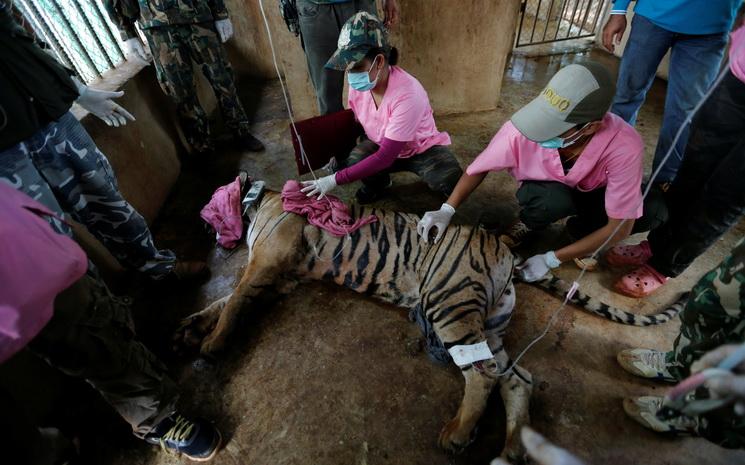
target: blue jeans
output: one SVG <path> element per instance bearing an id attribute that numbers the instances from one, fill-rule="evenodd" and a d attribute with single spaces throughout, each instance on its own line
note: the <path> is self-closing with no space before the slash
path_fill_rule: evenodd
<path id="1" fill-rule="evenodd" d="M 635 15 L 632 21 L 630 36 L 621 60 L 616 92 L 611 110 L 630 124 L 635 124 L 638 112 L 654 79 L 656 70 L 667 51 L 671 49 L 668 83 L 662 124 L 654 157 L 654 169 L 660 166 L 677 132 L 688 114 L 708 90 L 717 74 L 727 40 L 727 33 L 704 35 L 689 35 L 672 32 L 662 28 L 640 15 Z M 681 163 L 688 138 L 687 126 L 675 146 L 672 154 L 659 173 L 656 182 L 668 182 L 673 180 Z"/>
<path id="2" fill-rule="evenodd" d="M 108 161 L 82 126 L 69 111 L 58 120 L 37 131 L 34 135 L 14 146 L 0 152 L 0 182 L 6 182 L 43 204 L 61 216 L 68 215 L 88 228 L 125 267 L 138 270 L 155 279 L 159 279 L 171 272 L 176 262 L 175 254 L 169 250 L 158 250 L 154 245 L 151 233 L 143 217 L 124 199 L 119 191 L 116 178 Z M 50 218 L 50 222 L 56 231 L 72 237 L 72 231 L 66 223 Z"/>

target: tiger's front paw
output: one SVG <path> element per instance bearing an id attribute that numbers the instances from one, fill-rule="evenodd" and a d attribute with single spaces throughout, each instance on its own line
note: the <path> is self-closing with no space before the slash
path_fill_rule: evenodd
<path id="1" fill-rule="evenodd" d="M 471 431 L 463 428 L 462 427 L 458 417 L 456 417 L 448 422 L 443 428 L 439 437 L 439 446 L 445 450 L 454 453 L 461 453 L 472 441 Z"/>

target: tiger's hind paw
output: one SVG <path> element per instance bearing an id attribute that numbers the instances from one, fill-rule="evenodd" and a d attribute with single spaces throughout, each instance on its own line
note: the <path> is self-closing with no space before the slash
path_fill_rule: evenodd
<path id="1" fill-rule="evenodd" d="M 190 352 L 198 347 L 203 346 L 203 342 L 213 331 L 217 323 L 222 307 L 214 304 L 201 311 L 193 314 L 181 320 L 179 327 L 175 331 L 173 337 L 173 344 L 174 352 L 182 354 L 186 352 Z"/>
<path id="2" fill-rule="evenodd" d="M 440 433 L 438 444 L 443 449 L 449 452 L 457 454 L 462 452 L 467 446 L 473 442 L 475 436 L 474 431 L 463 430 L 457 417 L 450 421 L 445 425 Z"/>

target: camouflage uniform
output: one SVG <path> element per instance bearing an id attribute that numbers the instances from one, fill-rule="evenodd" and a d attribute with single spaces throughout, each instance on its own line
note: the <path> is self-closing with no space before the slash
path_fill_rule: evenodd
<path id="1" fill-rule="evenodd" d="M 701 278 L 692 291 L 691 297 L 685 309 L 681 314 L 681 328 L 672 351 L 666 354 L 670 372 L 680 379 L 690 375 L 690 365 L 700 358 L 707 352 L 727 343 L 741 343 L 745 341 L 745 239 L 741 239 L 728 256 L 714 269 Z M 705 415 L 708 423 L 701 432 L 703 436 L 725 447 L 736 448 L 745 448 L 745 417 L 735 415 L 731 408 Z M 707 393 L 698 393 L 703 397 Z"/>
<path id="2" fill-rule="evenodd" d="M 130 424 L 135 435 L 142 438 L 164 419 L 175 411 L 179 393 L 175 382 L 170 378 L 166 366 L 147 348 L 136 337 L 129 304 L 111 294 L 101 280 L 86 275 L 56 297 L 53 318 L 29 344 L 29 349 L 65 374 L 88 381 L 121 416 Z"/>
<path id="3" fill-rule="evenodd" d="M 248 118 L 237 94 L 232 68 L 214 27 L 214 21 L 228 18 L 228 13 L 223 0 L 197 0 L 187 1 L 165 0 L 105 0 L 104 4 L 111 18 L 118 26 L 123 38 L 137 37 L 134 26 L 138 22 L 148 41 L 153 57 L 158 79 L 162 89 L 176 104 L 184 134 L 189 144 L 197 151 L 210 150 L 212 146 L 207 115 L 198 100 L 193 71 L 193 63 L 197 64 L 213 88 L 226 126 L 238 137 L 250 135 Z"/>
<path id="4" fill-rule="evenodd" d="M 141 271 L 156 279 L 166 276 L 175 266 L 176 258 L 173 252 L 156 248 L 145 220 L 122 196 L 118 189 L 117 181 L 109 162 L 74 116 L 67 112 L 59 120 L 38 131 L 35 135 L 0 153 L 0 182 L 7 182 L 60 215 L 68 214 L 75 220 L 85 225 L 124 266 Z M 70 226 L 55 219 L 49 219 L 56 232 L 72 236 Z"/>

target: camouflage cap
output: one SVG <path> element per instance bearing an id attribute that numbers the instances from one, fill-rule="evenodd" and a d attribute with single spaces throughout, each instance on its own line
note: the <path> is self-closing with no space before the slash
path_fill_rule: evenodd
<path id="1" fill-rule="evenodd" d="M 349 18 L 342 28 L 338 40 L 337 49 L 324 67 L 342 71 L 361 60 L 370 49 L 378 47 L 383 49 L 387 52 L 390 48 L 386 32 L 382 23 L 377 17 L 367 12 L 362 11 Z"/>

